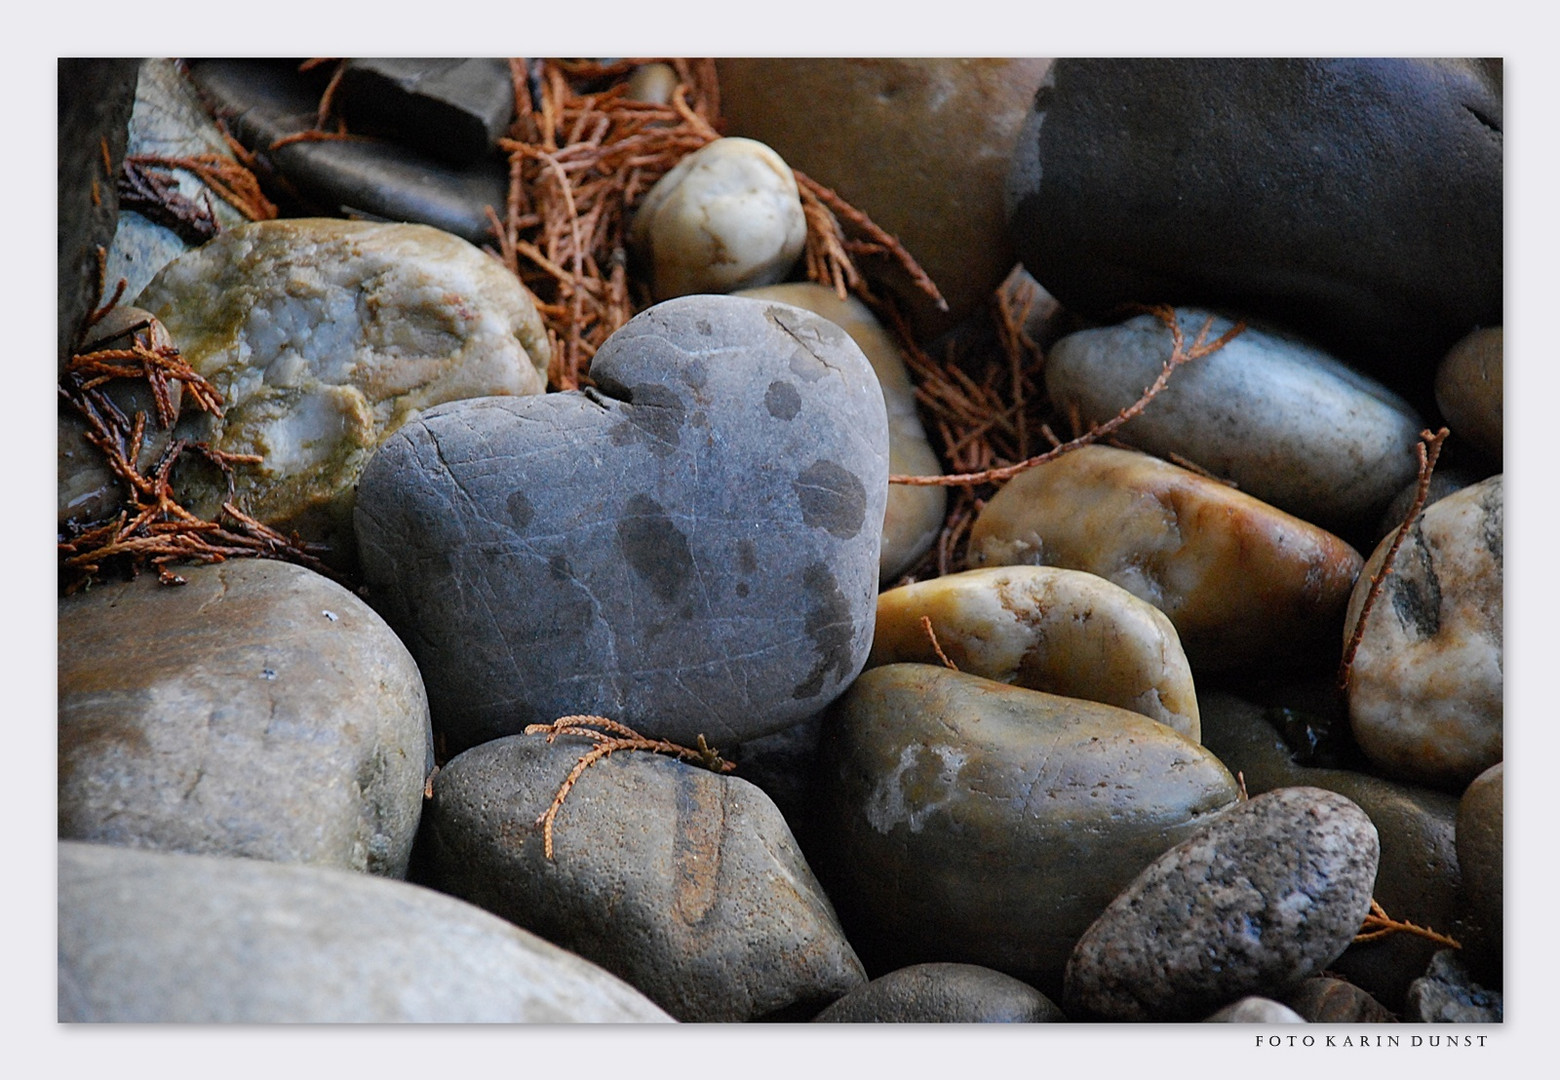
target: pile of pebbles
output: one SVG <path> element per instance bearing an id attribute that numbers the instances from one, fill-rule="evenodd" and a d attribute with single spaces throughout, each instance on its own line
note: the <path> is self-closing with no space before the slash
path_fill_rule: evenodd
<path id="1" fill-rule="evenodd" d="M 510 71 L 502 61 L 349 61 L 337 92 L 346 115 L 378 141 L 293 143 L 266 160 L 302 212 L 221 227 L 199 244 L 129 208 L 107 214 L 61 166 L 61 250 L 102 235 L 130 317 L 149 321 L 225 397 L 222 415 L 190 410 L 161 435 L 264 460 L 180 491 L 203 514 L 235 495 L 257 519 L 331 547 L 326 573 L 270 559 L 181 566 L 182 585 L 104 579 L 59 599 L 59 1019 L 72 1021 L 937 1022 L 1469 1022 L 1502 1018 L 1502 155 L 1500 63 L 1469 60 L 746 60 L 719 61 L 725 132 L 651 188 L 629 230 L 629 265 L 656 298 L 595 354 L 586 390 L 547 391 L 551 344 L 530 293 L 486 251 L 483 205 L 503 205 Z M 1113 444 L 1088 445 L 1016 475 L 978 509 L 962 569 L 911 580 L 944 526 L 946 489 L 889 483 L 944 468 L 903 354 L 868 307 L 798 278 L 804 224 L 793 168 L 836 190 L 902 240 L 943 289 L 947 311 L 907 301 L 912 332 L 932 356 L 970 327 L 1009 274 L 1028 274 L 1047 295 L 1043 387 L 1058 415 L 1098 424 L 1134 403 L 1172 353 L 1172 324 L 1131 304 L 1170 303 L 1185 341 L 1246 326 L 1220 350 L 1185 364 Z M 92 103 L 62 92 L 61 144 L 108 137 L 115 154 L 234 154 L 212 117 L 261 150 L 319 100 L 294 63 L 148 60 L 133 68 L 67 61 L 105 83 Z M 118 485 L 61 410 L 60 533 L 113 505 Z M 1437 488 L 1403 536 L 1339 691 L 1335 676 L 1417 483 L 1420 431 L 1448 426 Z M 1358 937 L 1375 902 L 1391 919 L 1434 930 Z M 669 67 L 644 65 L 632 92 L 665 101 Z M 91 308 L 74 281 L 61 290 L 62 321 Z M 886 270 L 873 287 L 908 298 L 907 284 Z"/>

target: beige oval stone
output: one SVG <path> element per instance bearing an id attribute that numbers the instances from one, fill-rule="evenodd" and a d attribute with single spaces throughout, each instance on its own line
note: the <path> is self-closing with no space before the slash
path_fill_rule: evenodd
<path id="1" fill-rule="evenodd" d="M 899 240 L 937 284 L 949 307 L 942 313 L 890 259 L 864 258 L 861 270 L 898 298 L 919 340 L 929 340 L 964 319 L 988 299 L 1018 260 L 1009 237 L 1003 195 L 1016 141 L 1034 95 L 1052 61 L 1042 58 L 815 58 L 751 57 L 718 60 L 722 111 L 731 133 L 763 140 L 800 171 L 836 191 Z"/>
<path id="2" fill-rule="evenodd" d="M 652 294 L 657 301 L 703 292 L 720 293 L 782 281 L 804 249 L 806 222 L 795 177 L 782 157 L 762 142 L 744 138 L 721 138 L 684 157 L 649 190 L 629 224 L 628 244 L 649 268 Z"/>
<path id="3" fill-rule="evenodd" d="M 1351 728 L 1359 745 L 1376 766 L 1394 777 L 1458 790 L 1503 757 L 1503 477 L 1499 475 L 1453 493 L 1428 507 L 1405 539 L 1368 618 L 1351 668 L 1348 697 Z M 1372 579 L 1391 545 L 1391 536 L 1383 539 L 1363 569 L 1349 603 L 1345 635 L 1353 632 Z"/>
<path id="4" fill-rule="evenodd" d="M 868 667 L 901 662 L 940 663 L 921 619 L 929 617 L 939 645 L 959 671 L 1039 691 L 1117 706 L 1162 722 L 1196 743 L 1200 737 L 1199 715 L 1191 673 L 1174 628 L 1163 612 L 1097 575 L 1054 567 L 1012 566 L 966 571 L 889 590 L 879 594 L 875 635 Z"/>
<path id="5" fill-rule="evenodd" d="M 1454 435 L 1500 463 L 1503 458 L 1503 327 L 1488 327 L 1473 332 L 1454 345 L 1437 369 L 1434 388 L 1436 402 Z"/>
<path id="6" fill-rule="evenodd" d="M 809 310 L 839 325 L 858 345 L 873 367 L 884 395 L 889 427 L 889 471 L 891 475 L 940 475 L 943 466 L 928 441 L 916 407 L 915 392 L 899 347 L 863 302 L 852 296 L 842 300 L 829 287 L 811 282 L 766 286 L 739 291 L 736 295 L 779 301 Z M 895 484 L 889 488 L 880 559 L 880 581 L 888 583 L 910 568 L 932 546 L 941 530 L 946 509 L 946 489 L 939 487 L 923 487 Z"/>
<path id="7" fill-rule="evenodd" d="M 1214 755 L 1163 725 L 1115 707 L 1028 690 L 926 664 L 895 664 L 865 671 L 826 716 L 815 774 L 823 829 L 808 855 L 864 962 L 884 969 L 931 961 L 971 963 L 994 968 L 1055 995 L 1072 945 L 1112 898 L 1152 860 L 1237 802 L 1236 782 Z"/>
<path id="8" fill-rule="evenodd" d="M 462 398 L 543 393 L 551 348 L 531 295 L 499 262 L 458 237 L 428 226 L 324 219 L 281 219 L 234 227 L 165 266 L 136 301 L 161 319 L 186 360 L 223 394 L 224 416 L 186 415 L 178 433 L 208 442 L 227 454 L 260 454 L 265 462 L 235 469 L 238 500 L 256 518 L 332 545 L 337 561 L 350 561 L 353 490 L 361 469 L 380 442 L 419 410 Z M 181 479 L 180 494 L 196 512 L 213 516 L 227 494 L 226 481 L 215 469 Z"/>
<path id="9" fill-rule="evenodd" d="M 1026 471 L 1007 483 L 978 516 L 971 530 L 970 562 L 977 566 L 1022 564 L 1059 566 L 1096 573 L 1162 610 L 1173 623 L 1194 671 L 1217 671 L 1261 661 L 1281 663 L 1325 654 L 1334 644 L 1361 560 L 1359 553 L 1338 537 L 1225 485 L 1144 454 L 1093 444 Z"/>

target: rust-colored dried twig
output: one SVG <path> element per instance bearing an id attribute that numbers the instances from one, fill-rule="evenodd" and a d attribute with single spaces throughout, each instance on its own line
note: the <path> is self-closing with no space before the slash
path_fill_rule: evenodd
<path id="1" fill-rule="evenodd" d="M 735 763 L 723 759 L 716 750 L 707 745 L 703 735 L 698 736 L 698 748 L 689 748 L 666 740 L 646 738 L 626 725 L 601 716 L 571 715 L 559 719 L 550 724 L 533 724 L 525 727 L 524 734 L 545 734 L 550 745 L 558 735 L 576 735 L 592 740 L 596 745 L 580 757 L 558 790 L 546 811 L 535 822 L 543 827 L 545 858 L 553 859 L 553 832 L 555 819 L 572 787 L 591 765 L 619 750 L 641 751 L 664 754 L 721 773 L 729 773 L 735 769 Z"/>
<path id="2" fill-rule="evenodd" d="M 1353 939 L 1354 943 L 1370 942 L 1400 932 L 1422 937 L 1447 947 L 1461 949 L 1461 944 L 1449 936 L 1407 921 L 1395 920 L 1389 917 L 1377 900 L 1372 897 L 1370 913 L 1366 915 L 1360 930 Z"/>
<path id="3" fill-rule="evenodd" d="M 1428 429 L 1420 431 L 1420 443 L 1416 444 L 1418 459 L 1418 480 L 1415 496 L 1402 523 L 1398 528 L 1380 566 L 1373 576 L 1338 669 L 1336 684 L 1340 693 L 1347 695 L 1354 658 L 1362 640 L 1367 621 L 1388 576 L 1392 571 L 1394 561 L 1403 542 L 1419 516 L 1427 500 L 1432 476 L 1442 445 L 1449 434 L 1449 428 L 1443 427 L 1433 435 Z"/>
<path id="4" fill-rule="evenodd" d="M 958 667 L 947 656 L 941 646 L 936 634 L 930 617 L 923 614 L 920 618 L 920 622 L 934 652 L 947 669 L 958 671 Z"/>
<path id="5" fill-rule="evenodd" d="M 1173 307 L 1160 306 L 1149 309 L 1170 329 L 1173 343 L 1172 353 L 1165 362 L 1159 375 L 1137 400 L 1109 420 L 1093 426 L 1070 441 L 1039 455 L 1008 465 L 972 472 L 938 476 L 890 476 L 889 482 L 917 486 L 964 486 L 1005 481 L 1023 472 L 1104 438 L 1141 413 L 1167 384 L 1172 373 L 1183 363 L 1201 358 L 1221 348 L 1245 329 L 1245 321 L 1239 322 L 1211 342 L 1206 339 L 1213 322 L 1212 316 L 1206 321 L 1191 345 L 1187 347 Z"/>
<path id="6" fill-rule="evenodd" d="M 268 220 L 277 216 L 277 207 L 265 197 L 255 174 L 243 164 L 214 153 L 186 156 L 169 156 L 149 154 L 130 155 L 124 161 L 118 184 L 121 207 L 138 211 L 151 220 L 170 228 L 187 243 L 198 244 L 215 236 L 221 229 L 209 201 L 197 202 L 182 194 L 177 179 L 170 170 L 179 169 L 193 174 L 207 189 L 232 206 L 249 221 Z"/>

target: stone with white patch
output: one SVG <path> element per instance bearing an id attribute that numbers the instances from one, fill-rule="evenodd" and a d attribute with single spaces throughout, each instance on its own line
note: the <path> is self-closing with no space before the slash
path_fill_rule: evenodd
<path id="1" fill-rule="evenodd" d="M 828 823 L 808 851 L 857 948 L 872 968 L 942 960 L 992 967 L 1050 993 L 1059 991 L 1062 968 L 1075 940 L 1118 891 L 1155 857 L 1237 801 L 1236 782 L 1212 754 L 1157 721 L 1111 706 L 1047 694 L 924 664 L 893 664 L 867 670 L 826 716 L 817 767 L 820 819 Z"/>

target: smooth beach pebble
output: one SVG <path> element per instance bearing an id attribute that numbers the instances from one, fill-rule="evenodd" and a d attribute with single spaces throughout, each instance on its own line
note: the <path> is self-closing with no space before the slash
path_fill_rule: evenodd
<path id="1" fill-rule="evenodd" d="M 814 1018 L 814 1022 L 835 1023 L 1028 1023 L 1065 1021 L 1062 1011 L 1041 992 L 1005 974 L 975 965 L 950 963 L 928 963 L 902 968 L 879 977 L 841 997 Z"/>
<path id="2" fill-rule="evenodd" d="M 1205 1022 L 1273 1024 L 1271 1023 L 1305 1023 L 1305 1019 L 1286 1005 L 1264 997 L 1250 996 L 1223 1008 L 1211 1015 Z"/>
<path id="3" fill-rule="evenodd" d="M 1417 434 L 1425 425 L 1409 404 L 1385 386 L 1349 368 L 1323 351 L 1277 331 L 1250 325 L 1218 350 L 1181 365 L 1143 413 L 1118 429 L 1121 439 L 1162 458 L 1177 454 L 1220 477 L 1235 481 L 1241 491 L 1312 523 L 1336 530 L 1374 521 L 1400 487 L 1415 478 Z M 1106 421 L 1135 402 L 1160 373 L 1174 346 L 1170 330 L 1157 316 L 1147 313 L 1116 326 L 1081 331 L 1063 338 L 1047 353 L 1044 375 L 1050 397 L 1062 411 L 1076 406 L 1085 425 Z M 1232 321 L 1195 308 L 1179 309 L 1176 318 L 1188 348 L 1206 323 L 1209 342 L 1233 328 Z"/>
<path id="4" fill-rule="evenodd" d="M 1195 742 L 1200 738 L 1197 702 L 1191 672 L 1173 626 L 1160 610 L 1097 575 L 1054 567 L 1012 566 L 966 571 L 890 589 L 879 595 L 876 629 L 868 667 L 904 662 L 935 664 L 941 662 L 922 618 L 929 618 L 937 645 L 958 670 L 1030 689 L 1117 706 L 1157 720 Z"/>
<path id="5" fill-rule="evenodd" d="M 1436 370 L 1435 399 L 1455 437 L 1464 440 L 1499 465 L 1503 459 L 1504 434 L 1503 419 L 1503 327 L 1495 326 L 1475 331 L 1454 345 Z"/>
<path id="6" fill-rule="evenodd" d="M 151 573 L 127 583 L 101 585 L 60 600 L 58 621 L 58 824 L 60 837 L 134 847 L 324 865 L 394 877 L 404 876 L 422 808 L 424 782 L 433 765 L 428 706 L 421 678 L 410 654 L 382 619 L 356 595 L 318 573 L 281 561 L 242 559 L 180 568 L 185 584 L 166 588 Z"/>
<path id="7" fill-rule="evenodd" d="M 808 855 L 869 968 L 937 961 L 970 963 L 995 968 L 1052 995 L 1059 992 L 1063 966 L 1079 934 L 1147 863 L 1237 802 L 1236 782 L 1211 753 L 1157 722 L 1125 709 L 1028 690 L 926 664 L 894 664 L 865 671 L 825 717 L 817 770 L 821 830 Z"/>
<path id="8" fill-rule="evenodd" d="M 1347 948 L 1368 913 L 1379 853 L 1376 831 L 1369 818 L 1351 801 L 1320 788 L 1284 788 L 1250 799 L 1154 860 L 1105 910 L 1078 942 L 1067 965 L 1064 1007 L 1070 1013 L 1126 1021 L 1193 1019 L 1248 995 L 1269 995 L 1321 970 Z"/>
<path id="9" fill-rule="evenodd" d="M 136 302 L 160 318 L 186 361 L 222 393 L 223 415 L 187 412 L 178 433 L 230 454 L 260 454 L 264 462 L 236 470 L 231 478 L 247 512 L 271 525 L 331 544 L 338 558 L 350 558 L 352 494 L 362 469 L 378 444 L 420 409 L 469 396 L 541 394 L 551 352 L 534 301 L 523 285 L 499 263 L 462 239 L 427 226 L 318 219 L 281 219 L 240 225 L 172 261 L 154 278 Z M 228 480 L 212 469 L 210 479 L 180 482 L 180 494 L 195 512 L 214 514 L 228 494 Z"/>
<path id="10" fill-rule="evenodd" d="M 548 859 L 538 821 L 590 742 L 578 737 L 558 737 L 552 744 L 541 734 L 493 740 L 453 758 L 435 779 L 426 837 L 431 883 L 601 965 L 635 986 L 680 1021 L 741 1022 L 781 1014 L 802 1020 L 867 979 L 859 961 L 776 807 L 760 790 L 741 780 L 660 756 L 620 752 L 591 766 L 572 787 L 554 822 L 554 856 Z"/>
<path id="11" fill-rule="evenodd" d="M 872 365 L 884 394 L 889 430 L 889 470 L 891 475 L 940 475 L 943 467 L 928 442 L 917 408 L 914 388 L 899 347 L 866 306 L 853 296 L 842 300 L 828 286 L 805 281 L 743 290 L 734 295 L 778 301 L 805 308 L 841 326 L 857 344 Z M 947 498 L 944 487 L 894 484 L 889 489 L 883 532 L 880 580 L 887 584 L 914 565 L 935 542 L 944 522 Z"/>
<path id="12" fill-rule="evenodd" d="M 870 650 L 887 488 L 887 425 L 881 390 L 869 363 L 845 331 L 808 311 L 770 301 L 700 294 L 653 306 L 615 333 L 593 359 L 590 391 L 468 401 L 428 410 L 385 443 L 364 472 L 357 501 L 357 532 L 372 602 L 406 641 L 424 674 L 435 723 L 450 753 L 569 714 L 604 715 L 650 735 L 690 745 L 703 733 L 717 747 L 763 736 L 817 713 L 856 677 Z"/>
<path id="13" fill-rule="evenodd" d="M 58 1020 L 89 1023 L 294 1024 L 669 1022 L 671 1018 L 636 990 L 594 965 L 472 905 L 420 886 L 320 867 L 282 865 L 248 859 L 140 851 L 62 840 L 58 868 Z"/>
<path id="14" fill-rule="evenodd" d="M 1431 504 L 1409 531 L 1366 622 L 1348 680 L 1349 715 L 1356 742 L 1378 768 L 1398 778 L 1459 790 L 1503 757 L 1503 476 L 1495 476 Z M 1361 614 L 1370 580 L 1383 563 L 1392 539 L 1384 538 L 1363 569 L 1350 599 L 1345 633 L 1351 633 Z"/>
<path id="15" fill-rule="evenodd" d="M 686 156 L 651 188 L 635 212 L 628 233 L 628 243 L 646 267 L 657 301 L 695 293 L 720 293 L 782 281 L 804 248 L 806 224 L 795 176 L 779 155 L 762 143 L 746 138 L 723 138 Z"/>
<path id="16" fill-rule="evenodd" d="M 1217 671 L 1262 662 L 1283 664 L 1325 656 L 1334 644 L 1362 558 L 1351 546 L 1335 536 L 1230 487 L 1145 454 L 1092 444 L 1024 472 L 1009 481 L 980 512 L 969 535 L 970 561 L 977 566 L 1026 564 L 1058 566 L 1095 573 L 1163 611 L 1174 625 L 1194 672 Z"/>
<path id="17" fill-rule="evenodd" d="M 1503 929 L 1504 895 L 1503 823 L 1504 765 L 1500 762 L 1479 775 L 1467 788 L 1459 801 L 1456 829 L 1456 845 L 1466 907 L 1463 959 L 1474 976 L 1486 985 L 1500 987 L 1503 975 Z"/>

